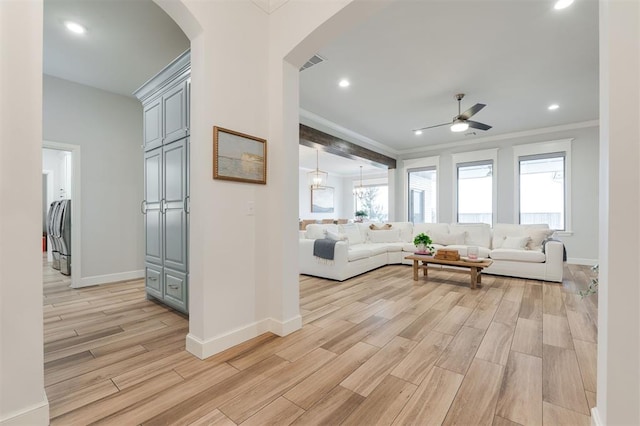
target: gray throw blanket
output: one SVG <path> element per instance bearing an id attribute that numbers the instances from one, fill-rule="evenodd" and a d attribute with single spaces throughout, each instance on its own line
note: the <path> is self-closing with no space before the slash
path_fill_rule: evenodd
<path id="1" fill-rule="evenodd" d="M 334 260 L 334 255 L 335 245 L 337 242 L 336 240 L 328 239 L 315 239 L 314 244 L 313 255 L 320 258 L 330 260 Z"/>

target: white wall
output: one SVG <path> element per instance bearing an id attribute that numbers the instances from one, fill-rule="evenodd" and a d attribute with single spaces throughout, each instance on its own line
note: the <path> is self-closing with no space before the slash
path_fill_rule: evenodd
<path id="1" fill-rule="evenodd" d="M 42 1 L 0 1 L 0 239 L 0 425 L 47 425 L 49 420 L 47 399 L 44 392 L 43 359 L 42 256 L 40 249 L 41 232 L 42 148 Z"/>
<path id="2" fill-rule="evenodd" d="M 327 186 L 334 188 L 334 213 L 319 213 L 311 212 L 311 191 L 308 176 L 308 171 L 304 170 L 299 170 L 298 178 L 299 198 L 298 196 L 299 206 L 299 219 L 325 219 L 352 218 L 347 214 L 348 208 L 344 202 L 344 195 L 348 188 L 345 188 L 345 177 L 329 174 Z M 349 194 L 352 194 L 349 189 Z"/>
<path id="3" fill-rule="evenodd" d="M 81 216 L 82 236 L 81 284 L 89 285 L 143 276 L 143 219 L 139 207 L 143 196 L 142 127 L 142 106 L 136 99 L 119 95 L 45 75 L 44 80 L 43 115 L 43 134 L 45 140 L 76 145 L 82 148 L 81 168 L 82 196 Z"/>
<path id="4" fill-rule="evenodd" d="M 498 148 L 498 159 L 496 167 L 497 180 L 497 202 L 496 223 L 518 223 L 518 218 L 514 208 L 516 192 L 514 180 L 514 159 L 513 146 L 541 142 L 553 141 L 562 139 L 573 138 L 571 154 L 571 229 L 572 235 L 557 237 L 565 243 L 569 262 L 591 264 L 598 261 L 598 233 L 599 225 L 598 214 L 599 138 L 598 127 L 591 126 L 582 128 L 509 138 L 478 143 L 472 141 L 464 146 L 458 146 L 451 148 L 443 148 L 418 154 L 406 155 L 404 159 L 439 156 L 438 173 L 438 183 L 439 222 L 455 222 L 454 207 L 455 184 L 452 158 L 453 154 L 493 148 Z M 401 217 L 406 217 L 406 207 L 402 202 L 396 212 Z M 403 188 L 406 184 L 406 176 L 402 176 Z"/>
<path id="5" fill-rule="evenodd" d="M 600 99 L 601 139 L 600 160 L 601 170 L 600 237 L 602 250 L 599 275 L 597 389 L 597 405 L 592 411 L 593 425 L 640 425 L 640 277 L 640 170 L 638 166 L 640 162 L 640 77 L 640 3 L 636 1 L 600 1 Z"/>

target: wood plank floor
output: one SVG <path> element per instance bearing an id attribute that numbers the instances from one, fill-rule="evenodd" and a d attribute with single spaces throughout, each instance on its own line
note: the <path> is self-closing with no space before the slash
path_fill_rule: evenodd
<path id="1" fill-rule="evenodd" d="M 411 267 L 401 265 L 384 267 L 341 283 L 305 276 L 300 276 L 300 305 L 305 327 L 284 338 L 266 334 L 201 362 L 184 350 L 189 320 L 174 311 L 145 299 L 142 280 L 71 290 L 68 279 L 45 265 L 44 282 L 45 381 L 53 425 L 113 424 L 246 425 L 383 424 L 590 425 L 590 406 L 594 404 L 596 387 L 597 296 L 582 298 L 576 293 L 587 286 L 592 273 L 588 267 L 566 265 L 563 284 L 485 275 L 482 288 L 471 291 L 463 274 L 432 270 L 427 281 L 413 282 Z"/>

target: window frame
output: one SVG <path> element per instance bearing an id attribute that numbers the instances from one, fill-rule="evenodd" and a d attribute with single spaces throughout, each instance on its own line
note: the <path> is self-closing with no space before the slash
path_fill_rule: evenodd
<path id="1" fill-rule="evenodd" d="M 422 157 L 421 158 L 404 160 L 403 165 L 403 185 L 404 189 L 403 194 L 403 217 L 409 220 L 409 194 L 410 190 L 409 185 L 409 171 L 414 171 L 422 169 L 435 170 L 436 176 L 436 206 L 435 219 L 437 224 L 440 217 L 441 195 L 440 187 L 441 183 L 441 180 L 439 172 L 440 166 L 439 168 L 440 156 Z"/>
<path id="2" fill-rule="evenodd" d="M 497 222 L 498 204 L 498 194 L 497 190 L 498 184 L 498 148 L 491 149 L 453 154 L 452 157 L 452 175 L 453 197 L 453 217 L 458 224 L 458 166 L 467 164 L 491 162 L 492 166 L 492 222 L 489 226 L 493 227 Z"/>
<path id="3" fill-rule="evenodd" d="M 514 216 L 514 223 L 520 223 L 520 159 L 523 157 L 532 157 L 540 156 L 540 158 L 553 154 L 559 154 L 564 153 L 565 160 L 564 169 L 564 183 L 565 229 L 556 231 L 555 236 L 569 236 L 573 234 L 572 227 L 571 190 L 572 184 L 571 179 L 572 175 L 571 168 L 571 151 L 573 138 L 564 139 L 513 146 L 514 194 L 513 208 Z"/>

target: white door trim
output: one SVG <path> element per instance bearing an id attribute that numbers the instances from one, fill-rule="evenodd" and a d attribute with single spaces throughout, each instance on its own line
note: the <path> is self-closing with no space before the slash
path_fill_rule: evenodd
<path id="1" fill-rule="evenodd" d="M 72 187 L 71 220 L 71 233 L 72 263 L 71 288 L 77 288 L 81 287 L 81 257 L 82 253 L 81 242 L 81 147 L 77 145 L 44 140 L 42 147 L 52 149 L 67 151 L 71 152 L 72 160 Z"/>

